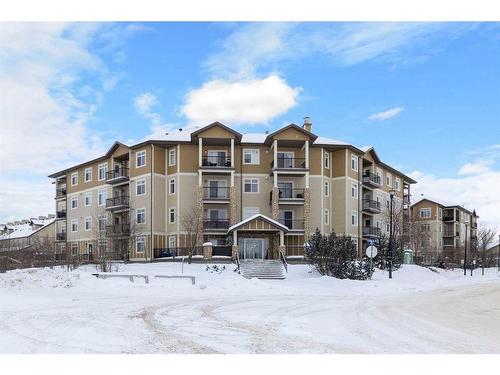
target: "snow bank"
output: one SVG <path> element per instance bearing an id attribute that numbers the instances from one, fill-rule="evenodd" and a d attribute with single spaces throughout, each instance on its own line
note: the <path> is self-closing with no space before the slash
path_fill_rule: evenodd
<path id="1" fill-rule="evenodd" d="M 0 275 L 0 288 L 26 289 L 47 288 L 69 288 L 74 286 L 80 279 L 80 272 L 70 272 L 62 268 L 56 268 L 52 269 L 48 268 L 29 268 L 31 269 L 12 270 Z"/>

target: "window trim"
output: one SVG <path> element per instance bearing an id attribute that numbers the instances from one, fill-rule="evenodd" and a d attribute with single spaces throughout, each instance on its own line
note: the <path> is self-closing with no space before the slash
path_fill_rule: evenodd
<path id="1" fill-rule="evenodd" d="M 147 179 L 143 178 L 135 181 L 136 190 L 135 188 L 136 197 L 137 196 L 142 196 L 146 195 L 146 180 Z M 140 194 L 138 192 L 138 187 L 140 182 L 143 182 L 144 188 L 144 192 Z"/>
<path id="2" fill-rule="evenodd" d="M 146 223 L 146 208 L 144 207 L 140 207 L 142 208 L 137 208 L 136 211 L 135 219 L 137 224 L 140 225 L 145 225 Z M 139 211 L 143 212 L 144 214 L 144 222 L 139 222 L 138 219 Z"/>
<path id="3" fill-rule="evenodd" d="M 260 183 L 259 178 L 244 178 L 243 183 L 243 192 L 246 194 L 259 194 L 260 190 Z M 247 191 L 245 190 L 247 183 L 247 181 L 250 181 L 250 185 L 252 186 L 253 185 L 252 180 L 256 180 L 257 182 L 257 191 L 253 192 L 254 191 Z M 251 188 L 249 189 L 252 190 Z"/>
<path id="4" fill-rule="evenodd" d="M 431 218 L 432 214 L 432 211 L 430 207 L 424 207 L 419 209 L 419 215 L 421 219 L 427 219 Z M 425 211 L 424 210 L 429 212 L 429 216 L 424 216 L 421 214 Z"/>
<path id="5" fill-rule="evenodd" d="M 78 243 L 76 242 L 72 242 L 71 245 L 71 255 L 74 256 L 78 255 Z M 75 250 L 77 251 L 74 251 Z"/>
<path id="6" fill-rule="evenodd" d="M 169 181 L 168 185 L 168 189 L 169 195 L 175 195 L 176 191 L 176 179 L 174 178 L 170 178 Z M 173 193 L 172 190 L 172 185 L 173 187 Z M 172 184 L 173 181 L 173 186 Z"/>
<path id="7" fill-rule="evenodd" d="M 98 164 L 98 181 L 102 181 L 106 179 L 106 174 L 108 170 L 108 164 L 107 162 L 105 163 Z M 104 176 L 101 180 L 100 175 L 100 171 L 102 166 L 104 166 Z"/>
<path id="8" fill-rule="evenodd" d="M 146 237 L 144 236 L 137 236 L 136 239 L 135 245 L 135 249 L 136 253 L 145 253 L 146 249 Z M 137 244 L 140 242 L 144 244 L 144 248 L 140 251 L 139 252 Z"/>
<path id="9" fill-rule="evenodd" d="M 98 194 L 97 205 L 100 206 L 105 206 L 107 197 L 107 189 L 105 188 L 103 188 L 98 190 Z M 103 204 L 99 203 L 99 199 L 102 194 L 100 193 L 104 192 L 104 198 L 102 203 Z"/>
<path id="10" fill-rule="evenodd" d="M 330 155 L 328 151 L 324 151 L 323 163 L 323 167 L 326 169 L 330 169 Z"/>
<path id="11" fill-rule="evenodd" d="M 392 187 L 393 183 L 392 175 L 391 174 L 386 172 L 386 186 L 391 187 Z M 388 182 L 389 180 L 389 184 Z"/>
<path id="12" fill-rule="evenodd" d="M 359 199 L 359 184 L 356 182 L 352 182 L 351 180 L 351 198 L 355 199 Z M 355 186 L 356 196 L 353 195 L 353 194 L 354 188 Z"/>
<path id="13" fill-rule="evenodd" d="M 395 177 L 394 183 L 395 187 L 395 190 L 400 191 L 401 189 L 401 179 L 399 177 Z"/>
<path id="14" fill-rule="evenodd" d="M 244 148 L 243 151 L 243 164 L 246 165 L 260 165 L 260 149 L 258 148 Z M 257 151 L 257 162 L 253 162 L 251 161 L 247 163 L 245 160 L 245 153 L 248 151 Z"/>
<path id="15" fill-rule="evenodd" d="M 78 172 L 73 172 L 72 174 L 71 172 L 70 178 L 71 186 L 77 186 L 78 184 Z M 73 177 L 76 177 L 76 181 L 73 185 Z"/>
<path id="16" fill-rule="evenodd" d="M 73 209 L 77 209 L 78 207 L 78 196 L 76 195 L 72 196 L 71 195 L 70 202 L 70 208 Z M 76 205 L 74 208 L 73 205 L 73 201 L 76 201 Z"/>
<path id="17" fill-rule="evenodd" d="M 330 197 L 330 181 L 326 180 L 324 180 L 323 188 L 323 192 L 325 197 Z"/>
<path id="18" fill-rule="evenodd" d="M 175 217 L 176 219 L 176 208 L 172 207 L 173 208 L 169 208 L 168 215 L 168 223 L 171 224 L 175 224 L 176 222 Z M 172 219 L 172 212 L 173 214 L 173 222 Z"/>
<path id="19" fill-rule="evenodd" d="M 92 181 L 93 175 L 92 167 L 89 167 L 84 169 L 84 183 L 87 183 Z M 87 171 L 90 171 L 90 177 L 87 181 Z"/>
<path id="20" fill-rule="evenodd" d="M 135 153 L 135 168 L 141 168 L 146 166 L 147 162 L 147 158 L 146 149 L 142 149 L 144 150 L 140 150 Z M 144 164 L 139 166 L 138 164 L 139 156 L 137 155 L 144 153 Z"/>
<path id="21" fill-rule="evenodd" d="M 356 172 L 360 171 L 359 170 L 359 160 L 357 156 L 353 154 L 351 154 L 351 169 Z M 355 164 L 356 168 L 353 168 L 353 161 L 355 161 Z"/>
<path id="22" fill-rule="evenodd" d="M 73 233 L 77 233 L 78 231 L 78 219 L 72 219 L 71 222 L 71 232 Z M 73 225 L 75 224 L 76 226 L 76 230 L 73 230 Z"/>
<path id="23" fill-rule="evenodd" d="M 330 210 L 328 209 L 324 209 L 323 216 L 324 225 L 330 225 Z"/>
<path id="24" fill-rule="evenodd" d="M 170 148 L 168 152 L 168 166 L 175 166 L 176 164 L 176 148 Z M 173 162 L 171 162 L 171 157 L 173 154 Z"/>
<path id="25" fill-rule="evenodd" d="M 92 217 L 88 216 L 84 218 L 84 231 L 91 231 L 92 229 Z M 88 230 L 87 228 L 87 222 L 90 222 L 90 226 Z"/>
<path id="26" fill-rule="evenodd" d="M 176 244 L 177 240 L 176 242 L 177 239 L 175 235 L 171 235 L 169 236 L 168 237 L 168 248 L 171 249 L 176 248 L 177 242 Z M 173 245 L 171 245 L 171 242 L 173 242 Z M 171 241 L 172 240 L 174 241 Z"/>
<path id="27" fill-rule="evenodd" d="M 84 195 L 84 205 L 85 207 L 89 207 L 92 206 L 92 191 L 88 192 L 85 192 Z M 89 202 L 89 204 L 87 204 L 87 197 L 90 197 Z"/>
<path id="28" fill-rule="evenodd" d="M 351 210 L 351 226 L 358 227 L 359 218 L 359 214 L 357 210 Z M 356 220 L 354 220 L 354 225 L 353 223 L 353 219 L 356 218 Z"/>

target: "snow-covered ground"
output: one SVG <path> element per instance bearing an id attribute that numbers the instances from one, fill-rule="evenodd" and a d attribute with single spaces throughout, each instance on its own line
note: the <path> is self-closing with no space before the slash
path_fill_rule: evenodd
<path id="1" fill-rule="evenodd" d="M 488 269 L 484 277 L 478 269 L 472 277 L 464 277 L 461 270 L 435 272 L 416 266 L 404 266 L 389 280 L 386 272 L 377 271 L 371 281 L 353 281 L 322 277 L 305 265 L 290 265 L 286 280 L 247 280 L 233 272 L 234 266 L 228 264 L 222 274 L 207 272 L 203 264 L 185 265 L 183 273 L 196 276 L 196 285 L 192 286 L 189 280 L 169 279 L 152 279 L 148 285 L 138 278 L 133 284 L 126 279 L 98 279 L 91 275 L 96 267 L 86 266 L 70 273 L 62 269 L 34 269 L 13 271 L 0 275 L 0 353 L 500 353 L 500 277 L 495 269 Z M 119 273 L 180 274 L 180 263 L 121 264 Z"/>

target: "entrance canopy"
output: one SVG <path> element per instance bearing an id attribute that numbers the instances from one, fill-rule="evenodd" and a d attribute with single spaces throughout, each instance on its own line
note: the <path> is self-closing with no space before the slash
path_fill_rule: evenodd
<path id="1" fill-rule="evenodd" d="M 228 234 L 234 231 L 242 231 L 277 232 L 281 232 L 286 233 L 290 230 L 286 226 L 264 215 L 260 214 L 256 214 L 232 226 L 228 230 Z"/>

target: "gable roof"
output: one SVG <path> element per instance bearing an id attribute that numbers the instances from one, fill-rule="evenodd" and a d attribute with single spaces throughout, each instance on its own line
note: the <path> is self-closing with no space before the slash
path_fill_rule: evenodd
<path id="1" fill-rule="evenodd" d="M 286 234 L 289 230 L 288 227 L 262 214 L 256 214 L 252 216 L 239 222 L 239 223 L 235 224 L 228 229 L 227 233 L 229 233 L 234 230 L 248 223 L 258 219 L 265 221 L 274 226 L 278 229 L 284 231 Z"/>
<path id="2" fill-rule="evenodd" d="M 310 132 L 295 124 L 291 123 L 291 124 L 277 130 L 272 133 L 268 134 L 265 140 L 265 144 L 270 144 L 272 139 L 273 138 L 277 135 L 290 129 L 293 129 L 309 137 L 313 142 L 319 137 L 314 134 Z"/>
<path id="3" fill-rule="evenodd" d="M 198 139 L 198 135 L 203 132 L 208 130 L 214 127 L 219 127 L 225 130 L 230 133 L 234 134 L 237 140 L 240 141 L 242 137 L 242 134 L 217 121 L 216 121 L 197 130 L 191 133 L 191 141 L 194 141 L 193 142 Z"/>

